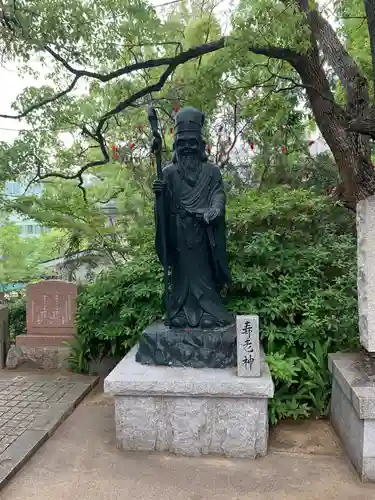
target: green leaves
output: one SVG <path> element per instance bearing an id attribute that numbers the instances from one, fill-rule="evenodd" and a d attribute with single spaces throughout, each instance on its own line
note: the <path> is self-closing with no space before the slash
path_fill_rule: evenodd
<path id="1" fill-rule="evenodd" d="M 372 85 L 373 81 L 372 67 L 369 36 L 366 23 L 364 4 L 363 0 L 343 0 L 341 3 L 341 8 L 339 14 L 343 17 L 340 30 L 346 42 L 346 47 L 359 66 L 363 74 L 367 79 L 370 85 Z"/>
<path id="2" fill-rule="evenodd" d="M 259 314 L 262 340 L 276 388 L 275 398 L 270 402 L 270 417 L 272 424 L 283 418 L 301 418 L 311 415 L 322 416 L 326 414 L 330 396 L 330 380 L 327 365 L 328 353 L 340 350 L 355 350 L 358 346 L 357 323 L 355 220 L 352 215 L 325 197 L 319 196 L 310 191 L 279 188 L 262 192 L 250 190 L 229 199 L 228 216 L 228 248 L 234 286 L 229 299 L 229 307 L 236 314 Z M 129 259 L 125 265 L 103 275 L 84 289 L 80 296 L 77 322 L 78 328 L 77 342 L 83 346 L 85 360 L 96 359 L 106 353 L 114 352 L 116 357 L 122 356 L 134 344 L 144 328 L 162 315 L 162 268 L 157 262 L 153 248 L 153 232 L 150 226 L 135 225 L 129 233 Z M 77 364 L 76 354 L 72 362 Z"/>
<path id="3" fill-rule="evenodd" d="M 134 344 L 145 327 L 162 315 L 162 271 L 151 249 L 152 242 L 149 240 L 149 249 L 144 248 L 144 254 L 133 256 L 127 265 L 112 269 L 109 273 L 104 273 L 93 283 L 85 287 L 79 297 L 77 320 L 77 337 L 71 356 L 71 364 L 72 368 L 79 366 L 79 371 L 85 371 L 90 360 L 99 360 L 104 356 L 108 354 L 119 357 L 125 354 Z"/>
<path id="4" fill-rule="evenodd" d="M 26 314 L 26 299 L 25 294 L 21 292 L 16 297 L 12 297 L 8 298 L 9 316 L 9 324 L 10 334 L 13 340 L 18 335 L 25 334 L 27 333 Z"/>
<path id="5" fill-rule="evenodd" d="M 39 237 L 32 237 L 22 238 L 20 235 L 21 231 L 20 227 L 15 224 L 10 222 L 3 218 L 0 222 L 0 252 L 1 256 L 0 263 L 0 285 L 17 282 L 26 282 L 40 277 L 43 272 L 40 264 L 43 260 L 47 260 L 55 256 L 57 252 L 56 248 L 62 236 L 60 232 L 55 232 L 43 234 Z"/>
<path id="6" fill-rule="evenodd" d="M 354 350 L 358 349 L 356 278 L 356 245 L 354 217 L 344 209 L 326 198 L 307 190 L 293 190 L 289 188 L 278 188 L 265 191 L 249 190 L 230 203 L 228 228 L 229 232 L 228 246 L 234 283 L 231 305 L 233 312 L 260 314 L 261 334 L 276 387 L 276 394 L 270 405 L 270 416 L 273 423 L 282 418 L 297 418 L 310 415 L 322 416 L 326 414 L 330 396 L 330 382 L 327 365 L 328 353 L 348 349 Z"/>

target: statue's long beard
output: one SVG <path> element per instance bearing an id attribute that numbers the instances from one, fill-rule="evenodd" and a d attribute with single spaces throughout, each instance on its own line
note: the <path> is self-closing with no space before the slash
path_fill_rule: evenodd
<path id="1" fill-rule="evenodd" d="M 201 160 L 199 156 L 195 155 L 190 155 L 178 156 L 178 164 L 181 168 L 183 175 L 188 179 L 195 181 L 199 175 L 201 170 Z"/>

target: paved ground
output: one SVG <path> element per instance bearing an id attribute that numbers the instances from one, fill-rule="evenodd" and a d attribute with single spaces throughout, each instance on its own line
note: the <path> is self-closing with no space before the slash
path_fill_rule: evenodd
<path id="1" fill-rule="evenodd" d="M 265 458 L 254 461 L 217 458 L 182 458 L 160 454 L 126 453 L 118 451 L 115 443 L 113 407 L 112 402 L 97 391 L 90 394 L 4 489 L 0 495 L 0 500 L 118 500 L 284 500 L 359 500 L 375 500 L 375 485 L 361 484 L 352 468 L 343 454 L 336 436 L 327 422 L 288 423 L 278 427 L 277 432 L 272 435 L 269 455 Z"/>
<path id="2" fill-rule="evenodd" d="M 64 419 L 69 415 L 76 405 L 91 389 L 97 380 L 95 377 L 67 376 L 39 374 L 12 374 L 8 372 L 1 372 L 0 377 L 0 488 L 9 479 L 44 442 Z"/>

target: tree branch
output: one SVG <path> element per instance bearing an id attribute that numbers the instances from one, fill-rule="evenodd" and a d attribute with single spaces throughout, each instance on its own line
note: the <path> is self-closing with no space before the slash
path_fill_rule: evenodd
<path id="1" fill-rule="evenodd" d="M 373 106 L 366 116 L 361 117 L 353 119 L 354 120 L 349 121 L 348 127 L 348 131 L 353 132 L 360 134 L 366 135 L 374 140 L 375 140 L 375 109 Z"/>
<path id="2" fill-rule="evenodd" d="M 139 70 L 167 66 L 156 83 L 150 84 L 122 101 L 112 109 L 106 112 L 99 120 L 94 133 L 84 126 L 82 132 L 99 145 L 102 155 L 102 159 L 86 163 L 75 174 L 64 174 L 60 172 L 51 172 L 43 173 L 40 164 L 37 168 L 37 173 L 34 182 L 39 182 L 54 177 L 67 180 L 79 179 L 78 187 L 82 190 L 85 201 L 87 196 L 84 187 L 83 174 L 90 168 L 107 164 L 110 160 L 104 135 L 107 122 L 112 118 L 137 102 L 142 97 L 161 90 L 168 79 L 178 66 L 190 60 L 224 48 L 228 40 L 225 36 L 218 40 L 200 45 L 179 53 L 172 57 L 147 60 L 128 65 L 106 74 L 75 68 L 51 47 L 45 47 L 46 51 L 68 71 L 74 75 L 72 83 L 64 90 L 49 98 L 32 105 L 18 115 L 0 115 L 1 117 L 19 119 L 49 103 L 53 102 L 72 91 L 81 77 L 93 78 L 105 82 Z M 248 47 L 253 53 L 287 61 L 291 63 L 297 61 L 301 56 L 297 53 L 286 48 L 270 47 Z"/>
<path id="3" fill-rule="evenodd" d="M 293 78 L 285 75 L 281 75 L 273 73 L 269 67 L 267 69 L 272 76 L 281 80 L 292 82 L 292 86 L 285 88 L 276 90 L 277 93 L 278 91 L 291 90 L 297 88 L 303 89 L 305 90 L 310 89 L 314 91 L 319 94 L 321 98 L 328 102 L 332 104 L 332 109 L 334 109 L 340 117 L 341 116 L 345 117 L 348 119 L 350 118 L 344 109 L 334 100 L 332 96 L 327 95 L 318 90 L 314 85 L 306 83 L 302 83 L 298 82 Z"/>
<path id="4" fill-rule="evenodd" d="M 69 86 L 64 90 L 60 92 L 49 98 L 47 98 L 26 108 L 25 110 L 17 115 L 0 114 L 0 118 L 15 119 L 22 119 L 35 110 L 43 107 L 48 104 L 58 100 L 62 97 L 66 95 L 74 89 L 80 77 L 75 76 L 73 80 Z"/>
<path id="5" fill-rule="evenodd" d="M 226 37 L 223 37 L 215 41 L 191 48 L 172 57 L 168 57 L 137 62 L 123 67 L 106 74 L 85 70 L 76 69 L 72 66 L 60 55 L 50 47 L 45 47 L 45 50 L 64 66 L 71 73 L 79 77 L 83 77 L 83 76 L 99 80 L 104 83 L 133 72 L 145 69 L 149 69 L 164 66 L 174 65 L 177 66 L 195 58 L 218 50 L 224 48 L 226 41 Z"/>
<path id="6" fill-rule="evenodd" d="M 65 59 L 50 47 L 45 47 L 45 50 L 64 66 L 70 72 L 79 77 L 85 76 L 90 78 L 97 79 L 104 83 L 133 72 L 145 69 L 149 69 L 164 66 L 178 66 L 198 57 L 223 49 L 231 39 L 227 37 L 221 37 L 220 39 L 207 43 L 202 44 L 181 52 L 171 57 L 155 59 L 151 59 L 134 63 L 118 69 L 106 74 L 73 68 Z M 273 58 L 287 60 L 299 57 L 299 54 L 291 49 L 270 46 L 268 47 L 249 47 L 249 50 L 256 54 L 265 55 Z"/>
<path id="7" fill-rule="evenodd" d="M 138 62 L 128 65 L 106 74 L 74 68 L 69 62 L 49 46 L 44 47 L 46 51 L 67 70 L 75 76 L 71 84 L 64 90 L 49 98 L 33 104 L 17 115 L 0 114 L 0 118 L 16 119 L 20 119 L 25 117 L 32 112 L 52 102 L 56 101 L 73 90 L 82 77 L 97 79 L 104 83 L 125 75 L 144 69 L 149 69 L 163 66 L 167 66 L 166 72 L 169 72 L 163 84 L 176 67 L 185 63 L 192 59 L 223 49 L 228 41 L 228 37 L 223 37 L 218 40 L 200 45 L 179 53 L 172 57 L 153 59 Z M 270 47 L 248 47 L 254 53 L 278 59 L 282 59 L 290 62 L 300 56 L 295 52 L 286 48 Z M 131 97 L 106 114 L 106 120 L 109 113 L 111 116 L 120 112 L 148 92 L 141 91 L 136 94 L 137 98 Z M 162 88 L 157 84 L 156 88 L 150 91 L 156 91 Z"/>

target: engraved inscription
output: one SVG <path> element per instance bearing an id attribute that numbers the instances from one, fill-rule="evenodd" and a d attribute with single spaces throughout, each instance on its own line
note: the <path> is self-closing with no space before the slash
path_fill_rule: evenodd
<path id="1" fill-rule="evenodd" d="M 237 374 L 241 377 L 256 377 L 260 376 L 260 353 L 259 330 L 259 320 L 258 316 L 242 316 L 238 315 L 236 323 L 237 323 Z"/>
<path id="2" fill-rule="evenodd" d="M 50 335 L 60 334 L 67 335 L 74 335 L 75 331 L 75 322 L 76 306 L 77 288 L 76 284 L 58 280 L 48 280 L 33 284 L 28 285 L 27 290 L 27 301 L 28 305 L 27 318 L 27 334 Z"/>
<path id="3" fill-rule="evenodd" d="M 65 296 L 57 293 L 53 296 L 43 295 L 41 301 L 39 296 L 37 300 L 32 300 L 32 323 L 39 326 L 66 326 L 72 324 L 72 295 Z"/>

